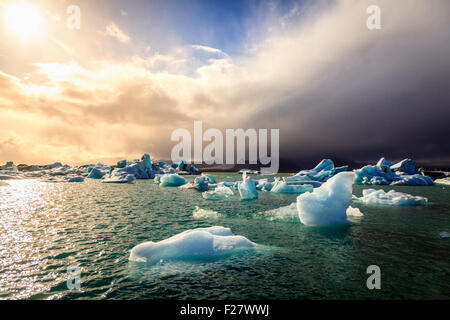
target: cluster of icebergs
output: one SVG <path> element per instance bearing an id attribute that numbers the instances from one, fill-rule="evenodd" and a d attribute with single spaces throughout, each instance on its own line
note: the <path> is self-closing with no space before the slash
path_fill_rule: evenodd
<path id="1" fill-rule="evenodd" d="M 415 170 L 416 163 L 410 159 L 405 159 L 397 163 L 388 162 L 385 158 L 381 158 L 376 165 L 367 165 L 360 169 L 355 170 L 356 176 L 355 184 L 378 185 L 434 185 L 433 181 L 430 177 L 422 175 Z"/>
<path id="2" fill-rule="evenodd" d="M 17 179 L 39 178 L 45 181 L 54 182 L 83 182 L 85 178 L 94 179 L 100 179 L 105 183 L 128 183 L 138 179 L 153 179 L 157 175 L 180 175 L 199 174 L 199 170 L 192 165 L 188 165 L 184 160 L 171 164 L 163 162 L 153 162 L 148 154 L 144 154 L 141 158 L 133 161 L 119 160 L 116 165 L 109 166 L 101 163 L 77 166 L 62 165 L 59 161 L 53 164 L 42 166 L 34 166 L 22 165 L 16 166 L 13 162 L 9 162 L 5 165 L 0 167 L 0 180 Z"/>

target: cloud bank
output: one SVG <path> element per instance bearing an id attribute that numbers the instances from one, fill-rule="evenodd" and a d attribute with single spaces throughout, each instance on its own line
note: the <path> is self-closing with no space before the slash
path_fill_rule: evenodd
<path id="1" fill-rule="evenodd" d="M 177 128 L 193 129 L 193 120 L 202 120 L 205 128 L 280 128 L 280 157 L 292 159 L 318 159 L 324 157 L 359 160 L 371 160 L 383 156 L 393 159 L 409 157 L 432 163 L 450 164 L 450 144 L 447 139 L 450 114 L 450 95 L 447 88 L 450 81 L 449 2 L 445 0 L 428 2 L 416 0 L 406 1 L 377 1 L 382 13 L 382 30 L 370 31 L 366 27 L 368 1 L 315 1 L 301 9 L 294 7 L 286 16 L 275 15 L 257 27 L 258 32 L 250 33 L 245 54 L 230 56 L 217 49 L 201 45 L 181 46 L 166 54 L 154 52 L 122 61 L 104 61 L 100 59 L 87 65 L 75 60 L 59 63 L 35 63 L 33 71 L 20 78 L 0 72 L 0 161 L 43 163 L 59 160 L 69 163 L 82 163 L 100 160 L 113 161 L 123 158 L 133 159 L 143 152 L 149 152 L 155 157 L 168 159 L 174 142 L 170 142 L 170 133 Z"/>

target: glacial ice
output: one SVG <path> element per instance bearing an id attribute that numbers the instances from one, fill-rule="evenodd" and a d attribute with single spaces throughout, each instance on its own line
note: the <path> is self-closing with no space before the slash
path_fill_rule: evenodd
<path id="1" fill-rule="evenodd" d="M 76 176 L 78 177 L 69 177 L 67 178 L 67 182 L 83 182 L 84 180 L 84 178 L 80 176 Z"/>
<path id="2" fill-rule="evenodd" d="M 388 192 L 383 191 L 385 190 L 365 189 L 362 197 L 354 199 L 355 201 L 360 202 L 371 205 L 379 205 L 402 206 L 406 206 L 427 205 L 427 198 L 408 194 L 400 192 L 396 192 L 395 190 L 391 190 Z"/>
<path id="3" fill-rule="evenodd" d="M 316 187 L 320 185 L 316 182 L 324 182 L 339 173 L 344 172 L 348 170 L 348 166 L 344 166 L 335 168 L 333 161 L 329 159 L 323 159 L 317 166 L 310 170 L 303 170 L 294 175 L 289 177 L 285 177 L 284 180 L 286 183 L 297 182 L 315 181 L 315 183 L 309 183 Z"/>
<path id="4" fill-rule="evenodd" d="M 445 178 L 436 179 L 434 182 L 437 184 L 444 185 L 450 185 L 450 177 L 447 177 Z"/>
<path id="5" fill-rule="evenodd" d="M 218 212 L 212 210 L 199 208 L 200 207 L 196 206 L 193 212 L 193 215 L 194 219 L 214 219 L 214 220 L 218 219 L 223 215 Z"/>
<path id="6" fill-rule="evenodd" d="M 448 232 L 440 232 L 441 239 L 442 238 L 450 238 L 450 233 Z"/>
<path id="7" fill-rule="evenodd" d="M 161 181 L 160 186 L 167 187 L 177 187 L 186 184 L 186 180 L 181 176 L 180 176 L 177 174 L 168 174 L 161 176 L 160 181 Z"/>
<path id="8" fill-rule="evenodd" d="M 289 184 L 277 178 L 276 179 L 271 190 L 271 192 L 276 193 L 292 193 L 299 194 L 307 192 L 312 192 L 314 188 L 312 185 L 308 184 Z"/>
<path id="9" fill-rule="evenodd" d="M 213 184 L 217 184 L 217 183 L 214 177 L 208 174 L 204 173 L 202 173 L 201 176 L 206 178 L 208 181 L 208 183 Z"/>
<path id="10" fill-rule="evenodd" d="M 239 193 L 241 197 L 241 199 L 246 200 L 256 199 L 258 198 L 258 194 L 257 190 L 255 186 L 255 182 L 249 177 L 247 175 L 245 171 L 243 174 L 243 180 L 238 186 Z"/>
<path id="11" fill-rule="evenodd" d="M 383 158 L 381 158 L 376 165 L 367 165 L 360 169 L 354 171 L 356 175 L 355 184 L 370 185 L 430 185 L 434 184 L 433 180 L 428 176 L 424 176 L 415 171 L 415 162 L 410 159 L 405 159 L 395 164 L 392 164 Z"/>
<path id="12" fill-rule="evenodd" d="M 224 186 L 219 186 L 214 189 L 215 190 L 207 191 L 203 192 L 202 195 L 206 200 L 224 200 L 234 195 L 233 191 L 228 187 Z"/>
<path id="13" fill-rule="evenodd" d="M 126 168 L 115 168 L 111 173 L 111 174 L 106 175 L 102 181 L 104 183 L 128 183 L 132 182 L 136 179 L 134 175 L 133 174 L 129 174 Z"/>
<path id="14" fill-rule="evenodd" d="M 351 223 L 347 219 L 347 210 L 350 206 L 352 201 L 352 186 L 355 175 L 351 172 L 341 172 L 331 178 L 320 187 L 311 192 L 302 194 L 297 197 L 297 208 L 300 220 L 304 224 L 308 226 L 315 226 L 339 224 L 347 224 Z"/>
<path id="15" fill-rule="evenodd" d="M 111 172 L 111 167 L 100 163 L 95 166 L 96 167 L 91 168 L 89 173 L 87 177 L 89 178 L 96 179 L 102 179 L 103 177 Z"/>
<path id="16" fill-rule="evenodd" d="M 150 241 L 142 243 L 131 249 L 129 261 L 142 262 L 149 264 L 154 264 L 161 260 L 196 260 L 204 258 L 213 257 L 227 253 L 232 253 L 234 250 L 257 247 L 257 244 L 242 236 L 234 235 L 229 228 L 218 226 L 213 227 L 192 229 L 183 232 L 164 240 L 157 242 Z"/>
<path id="17" fill-rule="evenodd" d="M 346 211 L 347 216 L 350 217 L 348 216 L 358 217 L 362 217 L 363 215 L 359 208 L 355 208 L 351 206 L 349 206 Z"/>

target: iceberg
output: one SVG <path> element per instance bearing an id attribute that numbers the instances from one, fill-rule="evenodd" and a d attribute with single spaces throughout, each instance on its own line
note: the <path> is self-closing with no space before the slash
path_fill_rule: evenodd
<path id="1" fill-rule="evenodd" d="M 257 180 L 256 187 L 257 190 L 262 191 L 271 191 L 272 187 L 273 187 L 274 183 L 269 182 L 268 179 L 259 179 L 261 180 Z"/>
<path id="2" fill-rule="evenodd" d="M 258 245 L 242 236 L 234 235 L 229 228 L 218 226 L 213 227 L 192 229 L 183 232 L 164 240 L 157 242 L 145 242 L 138 245 L 131 249 L 129 260 L 136 262 L 143 262 L 149 264 L 158 263 L 161 259 L 166 260 L 196 260 L 204 258 L 216 257 L 222 254 L 230 253 L 237 249 L 253 248 Z"/>
<path id="3" fill-rule="evenodd" d="M 434 182 L 434 183 L 442 185 L 450 185 L 450 177 L 445 177 L 447 178 L 436 179 Z"/>
<path id="4" fill-rule="evenodd" d="M 233 191 L 228 187 L 224 186 L 219 186 L 214 189 L 215 190 L 209 191 L 207 191 L 202 193 L 203 198 L 207 200 L 224 200 L 234 195 Z"/>
<path id="5" fill-rule="evenodd" d="M 221 217 L 223 215 L 218 212 L 211 210 L 199 208 L 200 207 L 196 206 L 193 212 L 193 217 L 196 219 L 217 219 Z"/>
<path id="6" fill-rule="evenodd" d="M 344 172 L 348 170 L 348 166 L 344 166 L 336 168 L 332 160 L 328 159 L 323 159 L 317 166 L 310 170 L 303 170 L 292 176 L 283 178 L 286 183 L 303 182 L 301 183 L 307 182 L 315 187 L 321 186 L 319 182 L 324 182 L 339 173 Z"/>
<path id="7" fill-rule="evenodd" d="M 11 171 L 18 171 L 18 167 L 11 161 L 7 162 L 4 166 L 0 166 L 1 171 L 2 170 Z"/>
<path id="8" fill-rule="evenodd" d="M 395 190 L 391 190 L 388 192 L 383 191 L 385 190 L 365 189 L 362 197 L 354 199 L 356 201 L 371 205 L 380 205 L 403 206 L 407 206 L 426 205 L 428 200 L 424 197 L 416 196 L 400 192 L 396 192 Z"/>
<path id="9" fill-rule="evenodd" d="M 125 160 L 121 160 L 117 162 L 117 168 L 125 168 L 127 164 L 127 161 Z"/>
<path id="10" fill-rule="evenodd" d="M 300 221 L 307 226 L 320 226 L 338 224 L 347 224 L 351 223 L 347 219 L 347 210 L 350 206 L 352 202 L 352 186 L 355 175 L 351 172 L 341 172 L 331 178 L 320 187 L 311 192 L 302 194 L 297 197 L 297 208 Z"/>
<path id="11" fill-rule="evenodd" d="M 83 182 L 84 180 L 84 178 L 80 176 L 76 177 L 68 177 L 67 182 Z"/>
<path id="12" fill-rule="evenodd" d="M 243 180 L 240 184 L 239 182 L 238 188 L 241 198 L 241 199 L 246 200 L 257 199 L 258 197 L 257 189 L 256 189 L 254 181 L 249 177 L 247 175 L 245 171 L 243 174 Z"/>
<path id="13" fill-rule="evenodd" d="M 111 167 L 99 163 L 94 167 L 91 169 L 87 177 L 87 178 L 98 179 L 102 179 L 103 177 L 111 172 Z"/>
<path id="14" fill-rule="evenodd" d="M 441 238 L 450 238 L 450 233 L 448 232 L 441 232 L 440 234 Z"/>
<path id="15" fill-rule="evenodd" d="M 355 217 L 362 217 L 363 215 L 359 208 L 356 208 L 349 206 L 346 211 L 347 216 L 350 217 L 350 216 Z"/>
<path id="16" fill-rule="evenodd" d="M 415 171 L 415 162 L 410 159 L 405 159 L 395 164 L 393 164 L 382 157 L 377 163 L 377 165 L 368 165 L 354 171 L 356 175 L 355 184 L 368 185 L 413 185 L 420 186 L 433 185 L 434 183 L 430 177 L 422 175 Z"/>
<path id="17" fill-rule="evenodd" d="M 161 176 L 160 181 L 161 181 L 160 186 L 167 187 L 177 187 L 186 184 L 186 180 L 182 177 L 177 174 L 167 174 L 169 175 L 165 175 Z"/>
<path id="18" fill-rule="evenodd" d="M 104 176 L 104 178 L 101 183 L 128 183 L 132 182 L 136 179 L 134 175 L 133 174 L 129 174 L 125 168 L 116 168 L 109 174 Z"/>
<path id="19" fill-rule="evenodd" d="M 298 194 L 308 192 L 312 192 L 314 188 L 312 185 L 308 184 L 289 184 L 276 178 L 276 179 L 273 186 L 271 190 L 271 192 L 278 193 L 294 193 Z"/>
<path id="20" fill-rule="evenodd" d="M 208 181 L 208 183 L 213 184 L 217 184 L 216 180 L 215 179 L 215 178 L 208 174 L 204 173 L 202 173 L 201 176 L 206 178 Z"/>

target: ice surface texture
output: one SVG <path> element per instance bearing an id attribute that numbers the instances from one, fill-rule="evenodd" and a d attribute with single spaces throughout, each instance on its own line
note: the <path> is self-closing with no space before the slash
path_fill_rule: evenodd
<path id="1" fill-rule="evenodd" d="M 158 262 L 162 259 L 165 260 L 169 259 L 174 260 L 192 260 L 205 258 L 225 253 L 228 253 L 240 248 L 251 248 L 258 245 L 242 236 L 234 235 L 229 228 L 218 226 L 194 229 L 185 231 L 169 238 L 158 242 L 145 242 L 138 245 L 133 248 L 130 253 L 129 260 L 137 262 L 146 262 L 150 264 Z"/>

